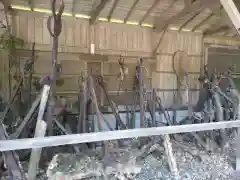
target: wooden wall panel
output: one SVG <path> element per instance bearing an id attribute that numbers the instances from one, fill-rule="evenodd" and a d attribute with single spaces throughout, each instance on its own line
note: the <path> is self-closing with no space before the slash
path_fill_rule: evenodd
<path id="1" fill-rule="evenodd" d="M 214 36 L 216 37 L 212 36 L 214 37 L 205 37 L 203 40 L 204 43 L 207 44 L 223 45 L 231 45 L 235 46 L 236 45 L 240 45 L 240 40 L 233 37 L 226 38 L 219 36 Z"/>
<path id="2" fill-rule="evenodd" d="M 95 29 L 95 32 L 99 32 L 96 35 L 96 44 L 97 48 L 105 50 L 120 51 L 125 52 L 129 51 L 150 52 L 152 51 L 151 40 L 151 33 L 152 35 L 151 29 L 146 28 L 142 28 L 138 26 L 131 26 L 123 24 L 109 23 L 98 23 Z"/>
<path id="3" fill-rule="evenodd" d="M 104 79 L 105 85 L 108 91 L 112 91 L 116 93 L 117 94 L 118 89 L 119 91 L 119 86 L 120 82 L 117 78 L 117 76 L 106 76 L 108 77 L 104 77 Z M 122 83 L 120 87 L 120 91 L 125 91 L 125 90 L 129 91 L 133 90 L 135 79 L 133 78 L 129 78 L 127 79 Z"/>
<path id="4" fill-rule="evenodd" d="M 189 83 L 190 89 L 199 89 L 199 84 L 197 79 L 200 74 L 200 67 L 203 62 L 202 45 L 202 34 L 192 33 L 180 32 L 174 31 L 170 31 L 165 33 L 161 41 L 157 50 L 157 56 L 156 67 L 155 71 L 152 76 L 152 81 L 153 87 L 160 89 L 160 90 L 164 92 L 159 92 L 159 96 L 164 96 L 164 101 L 166 106 L 169 106 L 174 103 L 174 94 L 176 94 L 177 86 L 177 79 L 174 73 L 173 68 L 172 58 L 174 53 L 179 50 L 184 51 L 188 54 L 189 66 L 188 70 L 189 74 Z M 193 102 L 195 100 L 189 100 Z M 195 92 L 191 92 L 191 94 L 193 93 Z"/>
<path id="5" fill-rule="evenodd" d="M 100 22 L 90 27 L 88 20 L 79 19 L 65 16 L 62 21 L 62 31 L 59 38 L 59 51 L 64 52 L 87 53 L 90 51 L 90 42 L 95 44 L 96 49 L 96 53 L 102 54 L 103 53 L 111 55 L 111 54 L 116 55 L 140 56 L 147 57 L 152 56 L 152 46 L 151 42 L 152 38 L 152 30 L 149 28 L 142 28 L 139 26 L 130 26 L 125 24 L 109 23 Z M 47 21 L 48 17 L 47 14 L 36 13 L 29 12 L 17 11 L 13 18 L 14 34 L 23 38 L 27 44 L 25 46 L 26 49 L 30 48 L 29 44 L 36 41 L 36 49 L 44 51 L 51 51 L 52 45 L 52 39 L 47 29 Z M 93 37 L 91 34 L 90 29 L 93 29 Z"/>
<path id="6" fill-rule="evenodd" d="M 78 78 L 80 77 L 77 76 L 74 76 L 70 77 L 61 77 L 60 80 L 63 80 L 63 84 L 61 86 L 57 86 L 56 91 L 59 92 L 64 92 L 71 91 L 75 92 L 78 91 L 79 86 L 78 82 Z"/>
<path id="7" fill-rule="evenodd" d="M 14 34 L 24 39 L 26 43 L 27 43 L 25 48 L 28 49 L 29 47 L 27 44 L 31 44 L 32 42 L 36 42 L 36 49 L 45 51 L 47 50 L 51 51 L 52 43 L 52 39 L 47 29 L 47 22 L 48 16 L 39 13 L 35 13 L 25 12 L 18 11 L 14 17 L 13 15 L 13 22 Z M 83 50 L 79 52 L 86 52 L 85 48 L 89 48 L 89 30 L 88 32 L 89 25 L 88 21 L 66 17 L 64 17 L 62 23 L 62 31 L 59 38 L 60 51 L 64 52 L 67 50 L 71 52 L 78 52 L 80 50 L 72 47 L 77 47 Z M 41 45 L 49 45 L 45 47 Z"/>

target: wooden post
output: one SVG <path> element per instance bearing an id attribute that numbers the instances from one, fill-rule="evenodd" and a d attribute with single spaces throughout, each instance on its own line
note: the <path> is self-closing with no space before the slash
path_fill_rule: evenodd
<path id="1" fill-rule="evenodd" d="M 80 113 L 79 111 L 78 123 L 77 132 L 80 133 L 80 132 L 82 133 L 86 133 L 87 131 L 87 121 L 86 123 L 87 117 L 86 118 L 87 108 L 87 102 L 88 98 L 87 89 L 87 74 L 83 74 L 82 78 L 81 87 L 80 87 L 82 91 L 81 95 L 78 95 L 82 97 L 80 100 L 82 102 L 79 102 L 80 110 L 79 108 Z"/>
<path id="2" fill-rule="evenodd" d="M 153 126 L 156 127 L 157 127 L 156 114 L 156 99 L 157 101 L 156 96 L 156 90 L 155 87 L 152 91 L 152 111 L 153 117 L 152 115 Z"/>
<path id="3" fill-rule="evenodd" d="M 144 108 L 145 110 L 144 105 L 144 80 L 143 65 L 143 60 L 142 57 L 139 61 L 139 65 L 138 63 L 139 69 L 138 68 L 139 72 L 139 89 L 140 105 L 140 127 L 143 128 L 145 127 L 145 112 Z"/>
<path id="4" fill-rule="evenodd" d="M 43 119 L 44 114 L 49 95 L 50 87 L 49 85 L 44 85 L 40 104 L 39 109 L 37 120 L 36 128 L 35 129 L 35 133 L 34 137 L 44 137 L 46 132 L 47 126 L 46 122 Z M 29 163 L 28 175 L 28 179 L 31 180 L 35 180 L 39 162 L 42 150 L 42 148 L 38 148 L 36 149 L 32 149 L 32 151 Z"/>

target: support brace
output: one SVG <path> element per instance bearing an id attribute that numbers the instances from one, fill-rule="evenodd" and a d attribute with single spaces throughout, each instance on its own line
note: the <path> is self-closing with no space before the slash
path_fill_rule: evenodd
<path id="1" fill-rule="evenodd" d="M 240 14 L 237 7 L 234 2 L 233 0 L 220 0 L 221 4 L 225 10 L 233 24 L 237 31 L 240 36 Z"/>

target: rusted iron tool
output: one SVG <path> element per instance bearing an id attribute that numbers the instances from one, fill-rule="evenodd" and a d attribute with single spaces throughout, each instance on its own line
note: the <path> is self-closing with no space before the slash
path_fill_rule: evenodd
<path id="1" fill-rule="evenodd" d="M 65 6 L 63 0 L 61 0 L 60 8 L 59 9 L 58 14 L 56 11 L 56 0 L 52 0 L 52 16 L 49 16 L 47 23 L 47 27 L 49 32 L 53 39 L 52 58 L 52 73 L 50 78 L 51 84 L 50 83 L 51 88 L 49 98 L 49 102 L 47 110 L 47 119 L 48 133 L 50 136 L 53 135 L 53 121 L 54 119 L 53 114 L 55 103 L 55 94 L 56 80 L 58 77 L 60 69 L 60 64 L 57 57 L 58 55 L 58 40 L 60 33 L 61 35 L 62 27 L 62 19 L 61 19 L 64 9 Z M 53 18 L 53 32 L 52 30 L 51 21 Z"/>

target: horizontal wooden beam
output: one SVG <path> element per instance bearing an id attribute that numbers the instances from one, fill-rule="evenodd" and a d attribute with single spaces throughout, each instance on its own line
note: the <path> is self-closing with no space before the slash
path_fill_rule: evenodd
<path id="1" fill-rule="evenodd" d="M 94 9 L 92 11 L 90 14 L 91 18 L 90 20 L 90 24 L 96 23 L 95 22 L 97 19 L 100 13 L 104 8 L 108 2 L 110 0 L 101 0 L 100 4 Z"/>
<path id="2" fill-rule="evenodd" d="M 133 4 L 127 14 L 125 18 L 124 19 L 124 23 L 126 23 L 131 15 L 137 4 L 138 4 L 139 0 L 135 0 Z"/>
<path id="3" fill-rule="evenodd" d="M 133 129 L 114 131 L 102 132 L 91 133 L 79 134 L 66 135 L 45 137 L 31 138 L 12 140 L 4 140 L 0 141 L 0 151 L 8 151 L 38 148 L 49 147 L 65 145 L 85 143 L 104 141 L 133 138 L 142 137 L 155 136 L 167 134 L 173 134 L 204 131 L 209 131 L 217 129 L 224 129 L 229 128 L 240 127 L 240 120 L 235 120 L 233 121 L 227 121 L 208 123 L 197 124 L 185 125 L 170 126 L 162 127 L 147 128 Z"/>
<path id="4" fill-rule="evenodd" d="M 191 6 L 187 7 L 186 7 L 181 11 L 175 15 L 170 18 L 170 19 L 163 21 L 162 21 L 160 16 L 159 19 L 156 19 L 156 23 L 155 23 L 154 27 L 157 32 L 161 32 L 164 28 L 170 24 L 172 24 L 188 15 L 190 13 L 194 13 L 194 12 L 196 13 L 200 11 L 201 11 L 202 7 L 201 3 L 198 1 L 194 2 Z"/>

